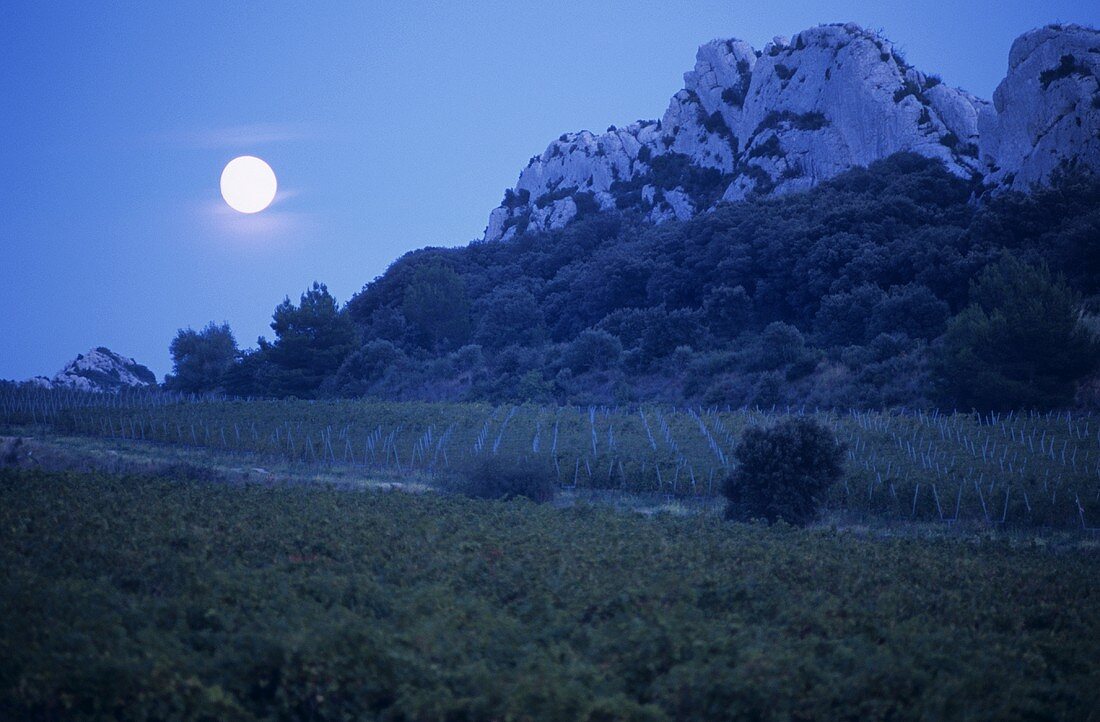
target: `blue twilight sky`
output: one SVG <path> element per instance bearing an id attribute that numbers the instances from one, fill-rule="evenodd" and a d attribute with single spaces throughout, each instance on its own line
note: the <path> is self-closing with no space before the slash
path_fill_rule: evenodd
<path id="1" fill-rule="evenodd" d="M 1004 74 L 1011 40 L 1029 28 L 1056 21 L 1100 24 L 1100 4 L 1079 2 L 1012 0 L 992 2 L 669 2 L 665 0 L 454 2 L 101 2 L 6 0 L 0 11 L 0 379 L 53 373 L 76 354 L 100 344 L 145 363 L 160 376 L 171 369 L 167 347 L 177 328 L 227 320 L 244 347 L 266 332 L 273 308 L 288 293 L 294 300 L 314 279 L 325 282 L 342 303 L 406 250 L 428 245 L 458 245 L 480 236 L 492 209 L 526 162 L 562 132 L 659 117 L 693 62 L 696 46 L 715 37 L 741 37 L 755 46 L 819 23 L 851 20 L 885 32 L 916 66 L 987 98 Z M 256 216 L 237 215 L 221 202 L 217 183 L 223 164 L 239 154 L 256 154 L 273 165 L 281 190 L 273 206 Z"/>

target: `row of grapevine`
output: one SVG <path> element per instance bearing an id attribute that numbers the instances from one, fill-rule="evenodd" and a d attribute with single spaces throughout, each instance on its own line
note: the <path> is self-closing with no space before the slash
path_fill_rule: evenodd
<path id="1" fill-rule="evenodd" d="M 954 523 L 962 521 L 1090 528 L 1100 523 L 1100 421 L 1090 414 L 944 414 L 924 412 L 831 412 L 721 408 L 492 406 L 483 404 L 391 403 L 367 401 L 296 401 L 206 399 L 151 392 L 110 395 L 34 389 L 0 390 L 0 424 L 42 427 L 54 433 L 135 440 L 214 449 L 282 462 L 359 466 L 370 472 L 439 474 L 484 454 L 549 458 L 564 488 L 606 489 L 685 496 L 714 496 L 735 461 L 734 450 L 744 427 L 768 424 L 785 415 L 810 414 L 831 428 L 847 450 L 847 474 L 829 498 L 835 508 L 876 516 Z"/>

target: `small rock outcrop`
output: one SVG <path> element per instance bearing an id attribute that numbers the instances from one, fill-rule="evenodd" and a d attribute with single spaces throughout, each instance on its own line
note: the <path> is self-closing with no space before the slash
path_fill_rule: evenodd
<path id="1" fill-rule="evenodd" d="M 1077 26 L 1053 26 L 1024 35 L 1013 45 L 1009 73 L 991 104 L 911 67 L 888 40 L 853 23 L 814 27 L 789 38 L 777 37 L 760 52 L 741 40 L 716 40 L 700 47 L 692 70 L 660 120 L 640 121 L 596 135 L 587 131 L 564 134 L 528 163 L 500 206 L 490 213 L 486 241 L 506 240 L 528 229 L 553 230 L 592 212 L 616 208 L 637 210 L 652 222 L 689 218 L 720 201 L 803 190 L 847 170 L 904 151 L 942 160 L 949 171 L 961 177 L 1020 189 L 1048 179 L 1053 169 L 1069 163 L 1100 169 L 1099 103 L 1096 87 L 1100 32 Z"/>
<path id="2" fill-rule="evenodd" d="M 52 377 L 39 376 L 31 379 L 30 383 L 43 388 L 64 389 L 97 392 L 117 392 L 124 388 L 140 388 L 155 387 L 157 383 L 155 374 L 148 368 L 138 363 L 132 358 L 124 357 L 103 347 L 98 347 L 85 354 L 80 354 Z"/>

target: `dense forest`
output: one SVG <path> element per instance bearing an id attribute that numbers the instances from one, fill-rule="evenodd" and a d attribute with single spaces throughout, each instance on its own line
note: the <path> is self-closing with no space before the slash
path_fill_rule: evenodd
<path id="1" fill-rule="evenodd" d="M 692 220 L 650 225 L 628 207 L 612 212 L 594 212 L 550 234 L 526 231 L 510 242 L 417 250 L 404 255 L 341 307 L 322 284 L 314 284 L 295 304 L 288 298 L 274 310 L 272 341 L 261 338 L 257 349 L 240 352 L 227 325 L 180 331 L 171 348 L 177 371 L 166 384 L 186 392 L 304 398 L 365 396 L 394 399 L 524 401 L 593 404 L 640 402 L 833 407 L 1051 408 L 1097 405 L 1100 314 L 1100 180 L 1069 172 L 1030 194 L 990 194 L 978 184 L 950 175 L 938 161 L 902 153 L 865 168 L 855 169 L 804 193 L 725 204 Z M 708 178 L 694 174 L 684 182 L 705 183 Z"/>

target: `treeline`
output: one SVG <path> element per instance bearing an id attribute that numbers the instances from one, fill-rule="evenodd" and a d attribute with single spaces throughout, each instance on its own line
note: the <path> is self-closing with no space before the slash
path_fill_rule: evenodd
<path id="1" fill-rule="evenodd" d="M 185 391 L 299 398 L 365 396 L 399 399 L 525 401 L 591 404 L 656 400 L 674 403 L 888 407 L 901 405 L 989 409 L 1058 407 L 1097 402 L 1097 317 L 1100 295 L 1100 180 L 1066 172 L 1049 189 L 974 199 L 981 189 L 948 173 L 938 161 L 901 153 L 865 169 L 854 169 L 805 193 L 727 204 L 689 221 L 651 226 L 629 212 L 595 213 L 552 233 L 525 232 L 512 242 L 423 249 L 406 254 L 341 307 L 322 284 L 314 284 L 295 305 L 288 298 L 274 310 L 272 342 L 261 338 L 257 349 L 238 351 L 227 325 L 181 331 L 171 346 L 176 372 L 166 384 Z"/>

